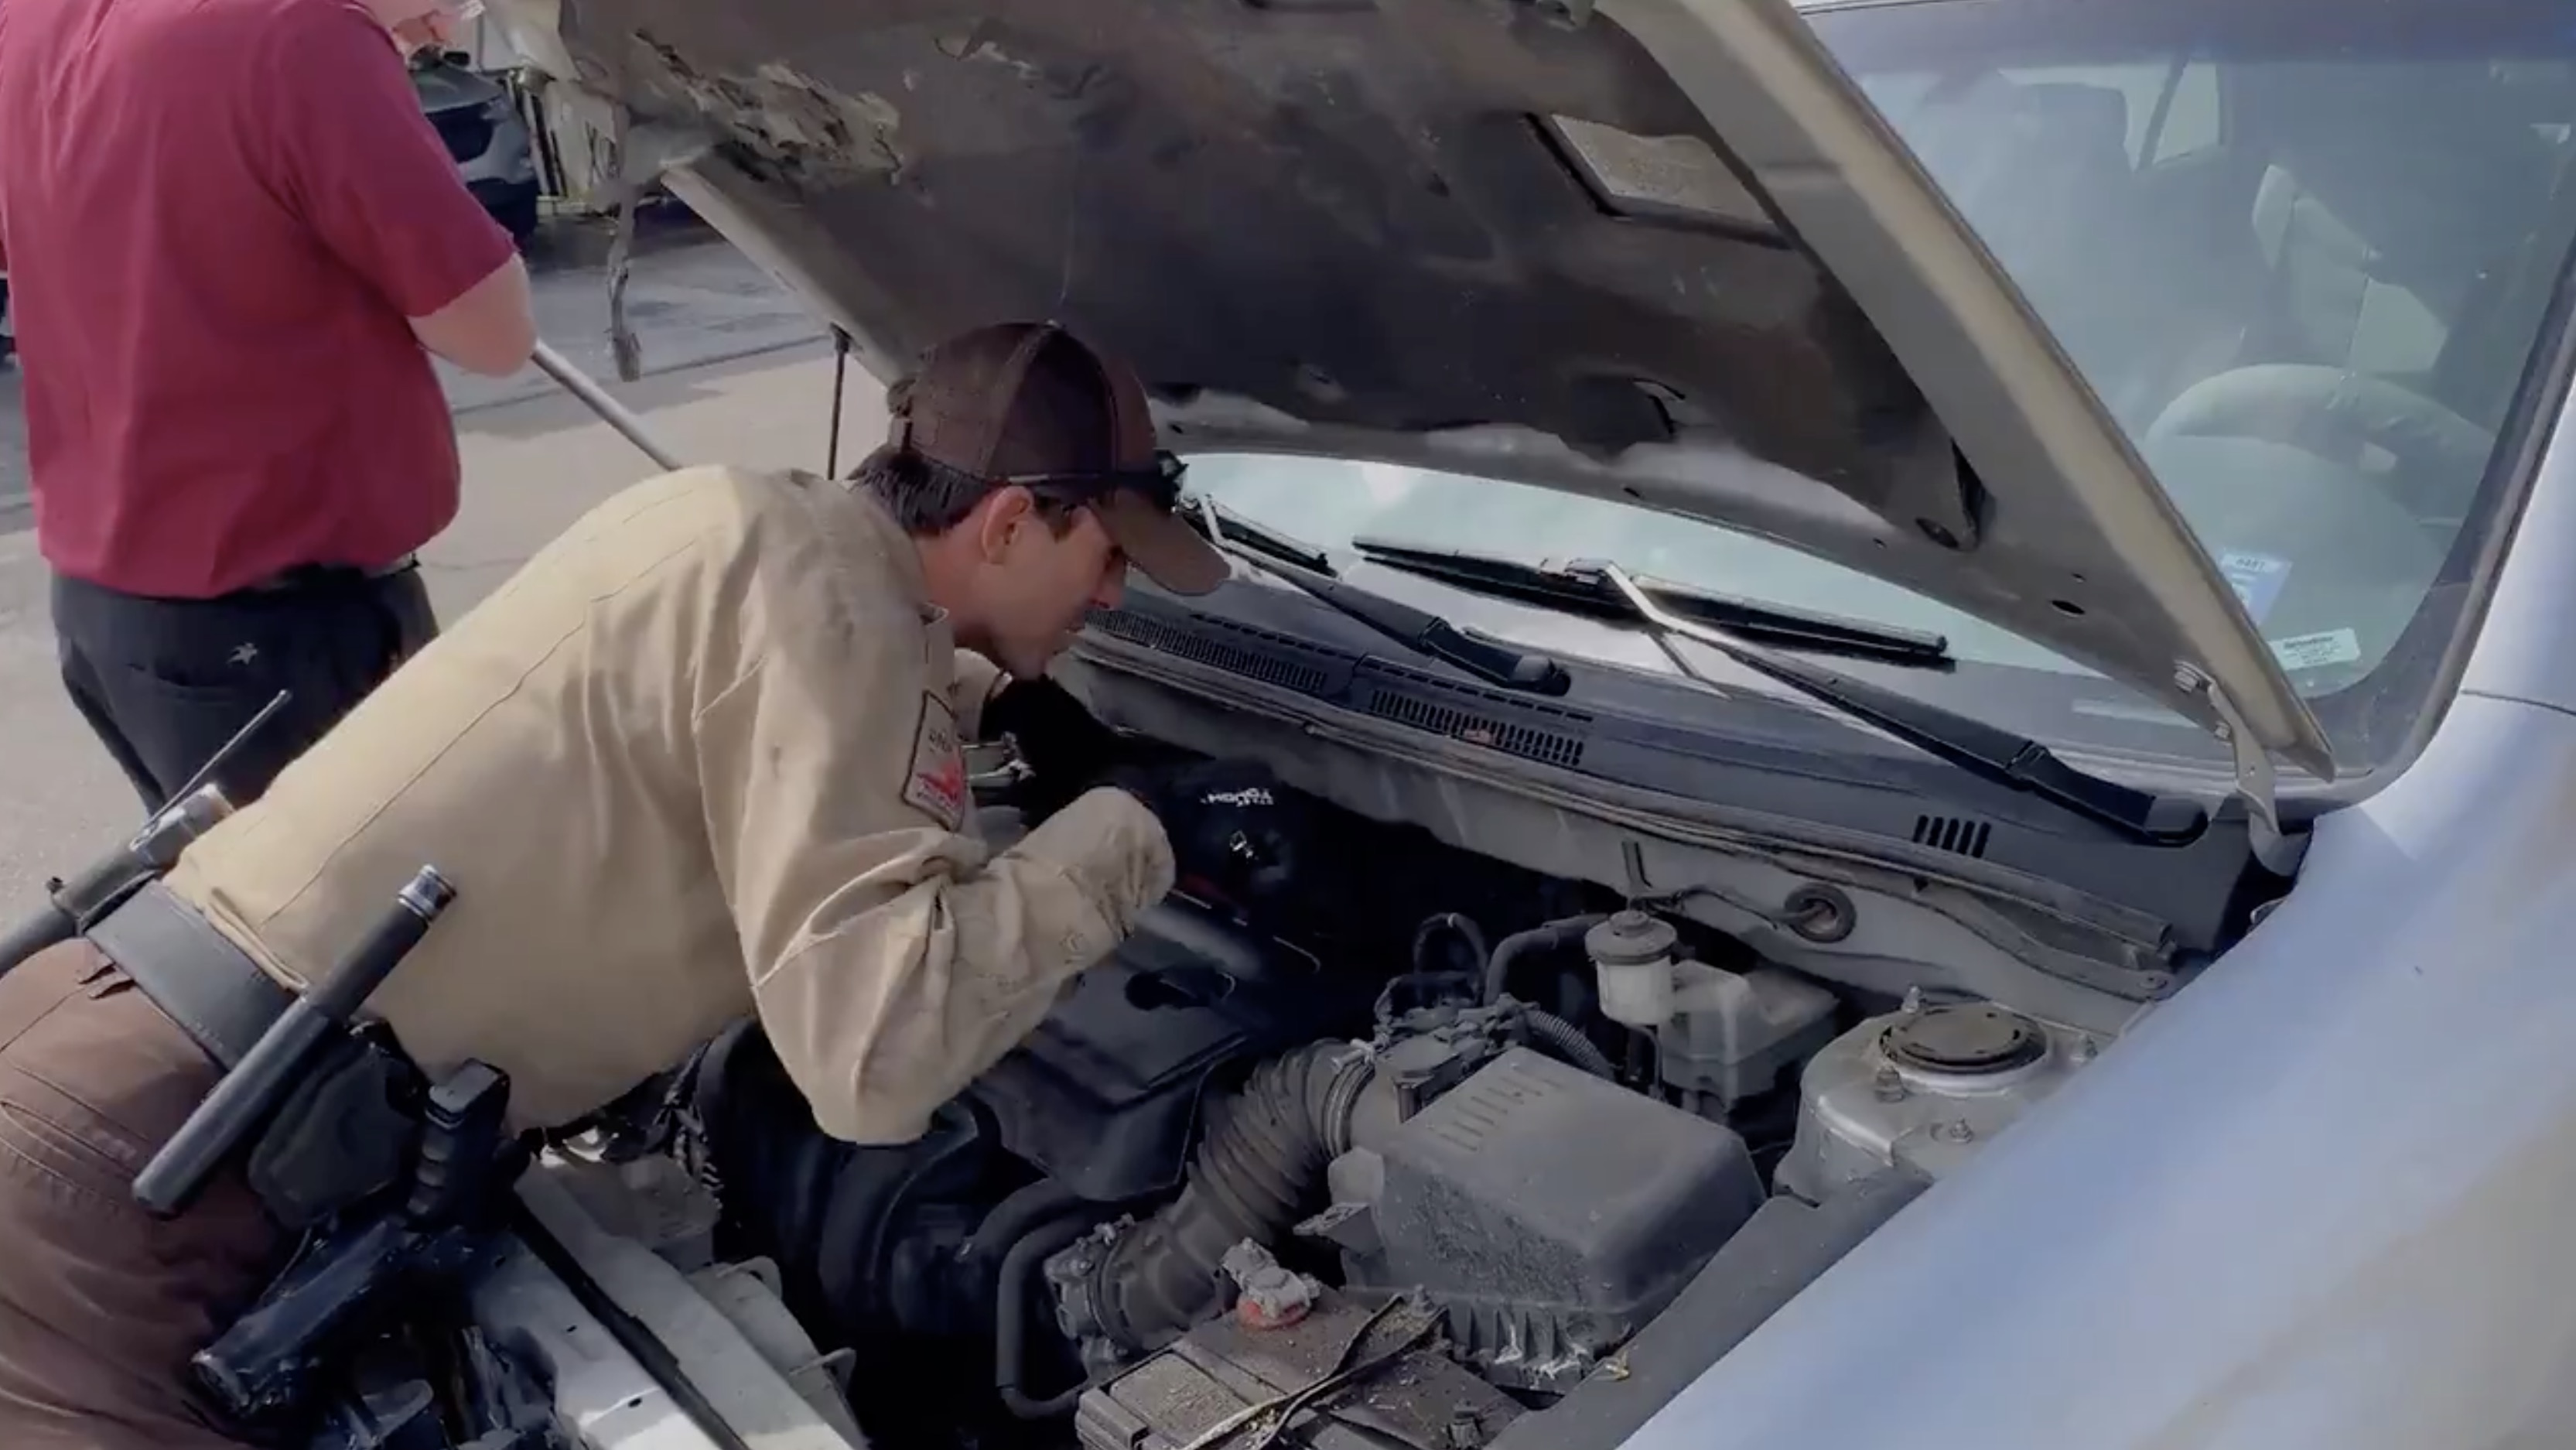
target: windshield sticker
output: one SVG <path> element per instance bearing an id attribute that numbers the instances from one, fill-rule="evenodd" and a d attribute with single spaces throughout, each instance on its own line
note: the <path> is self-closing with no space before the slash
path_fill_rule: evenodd
<path id="1" fill-rule="evenodd" d="M 2286 671 L 2296 672 L 2355 663 L 2362 657 L 2356 632 L 2349 627 L 2335 630 L 2270 641 L 2271 650 Z"/>
<path id="2" fill-rule="evenodd" d="M 2243 551 L 2231 551 L 2221 555 L 2218 562 L 2223 575 L 2237 594 L 2249 617 L 2259 626 L 2276 601 L 2290 568 L 2289 561 L 2275 556 Z"/>

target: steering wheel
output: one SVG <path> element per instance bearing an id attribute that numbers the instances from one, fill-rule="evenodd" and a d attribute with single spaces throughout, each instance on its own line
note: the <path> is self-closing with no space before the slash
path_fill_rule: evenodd
<path id="1" fill-rule="evenodd" d="M 2239 437 L 2290 445 L 2334 463 L 2352 463 L 2364 443 L 2378 446 L 2399 460 L 2400 476 L 2418 481 L 2419 488 L 2447 495 L 2466 491 L 2482 475 L 2495 441 L 2494 434 L 2430 398 L 2385 380 L 2337 367 L 2270 362 L 2231 369 L 2187 387 L 2148 427 L 2148 442 L 2187 437 Z"/>

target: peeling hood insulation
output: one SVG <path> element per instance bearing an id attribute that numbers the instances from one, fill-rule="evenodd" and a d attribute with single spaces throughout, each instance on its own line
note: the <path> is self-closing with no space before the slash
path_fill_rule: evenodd
<path id="1" fill-rule="evenodd" d="M 945 334 L 1001 318 L 1055 318 L 1135 363 L 1174 447 L 1270 449 L 1384 459 L 1619 497 L 1761 533 L 1957 605 L 2098 669 L 2235 741 L 2250 786 L 2275 752 L 2320 777 L 2334 770 L 2322 733 L 2180 516 L 1986 253 L 1783 0 L 495 0 L 523 53 L 630 123 L 628 174 L 680 157 L 666 184 L 851 337 L 864 365 L 889 378 Z"/>

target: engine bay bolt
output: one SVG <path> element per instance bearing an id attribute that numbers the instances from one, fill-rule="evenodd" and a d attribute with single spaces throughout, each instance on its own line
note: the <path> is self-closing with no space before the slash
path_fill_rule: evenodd
<path id="1" fill-rule="evenodd" d="M 1901 1005 L 1901 1011 L 1909 1015 L 1921 1013 L 1925 1008 L 1926 1000 L 1920 986 L 1908 988 Z"/>
<path id="2" fill-rule="evenodd" d="M 1449 1450 L 1474 1450 L 1483 1444 L 1482 1423 L 1473 1411 L 1461 1410 L 1454 1413 L 1448 1421 L 1445 1432 L 1445 1442 Z"/>
<path id="3" fill-rule="evenodd" d="M 2099 1045 L 2095 1038 L 2088 1034 L 2079 1038 L 2073 1045 L 2072 1055 L 2077 1062 L 2090 1062 L 2098 1056 Z"/>
<path id="4" fill-rule="evenodd" d="M 1939 1125 L 1935 1130 L 1935 1135 L 1943 1141 L 1953 1143 L 1967 1143 L 1974 1139 L 1975 1133 L 1971 1125 L 1964 1120 L 1954 1120 Z"/>
<path id="5" fill-rule="evenodd" d="M 1904 1100 L 1908 1095 L 1906 1087 L 1900 1075 L 1891 1067 L 1881 1067 L 1875 1075 L 1874 1088 L 1877 1099 L 1882 1102 L 1892 1103 Z"/>

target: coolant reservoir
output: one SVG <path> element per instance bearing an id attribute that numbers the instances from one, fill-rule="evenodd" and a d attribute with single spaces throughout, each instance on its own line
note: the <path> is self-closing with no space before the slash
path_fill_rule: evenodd
<path id="1" fill-rule="evenodd" d="M 1675 1015 L 1675 950 L 1679 935 L 1670 924 L 1639 910 L 1620 910 L 1586 933 L 1583 944 L 1595 968 L 1602 1013 L 1611 1020 L 1633 1028 L 1655 1029 Z"/>

